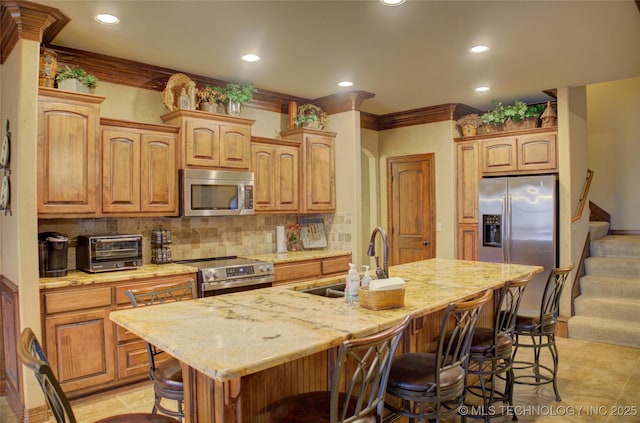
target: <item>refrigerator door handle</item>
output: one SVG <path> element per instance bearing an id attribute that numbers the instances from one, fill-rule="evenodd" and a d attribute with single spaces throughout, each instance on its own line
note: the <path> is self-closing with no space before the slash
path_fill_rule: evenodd
<path id="1" fill-rule="evenodd" d="M 507 263 L 512 263 L 511 252 L 511 242 L 512 230 L 511 225 L 512 201 L 512 197 L 510 193 L 507 198 L 507 221 L 505 226 L 507 233 Z"/>
<path id="2" fill-rule="evenodd" d="M 506 195 L 503 195 L 501 203 L 502 213 L 501 231 L 502 251 L 502 259 L 503 263 L 508 263 L 508 257 L 507 253 L 508 249 L 509 241 L 507 229 L 507 220 L 508 220 L 506 199 Z"/>

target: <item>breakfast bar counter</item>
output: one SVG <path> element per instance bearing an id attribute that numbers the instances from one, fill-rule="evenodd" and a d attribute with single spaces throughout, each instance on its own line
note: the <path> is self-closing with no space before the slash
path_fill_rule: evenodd
<path id="1" fill-rule="evenodd" d="M 357 304 L 347 304 L 344 299 L 315 296 L 299 291 L 320 283 L 310 282 L 148 307 L 111 312 L 110 317 L 114 322 L 167 352 L 182 362 L 185 385 L 186 422 L 263 421 L 262 410 L 275 400 L 299 391 L 327 389 L 332 353 L 343 340 L 375 333 L 391 326 L 410 313 L 415 319 L 441 312 L 450 303 L 470 298 L 486 289 L 498 289 L 505 281 L 541 271 L 543 267 L 438 259 L 389 267 L 389 276 L 403 278 L 406 282 L 404 307 L 375 311 L 363 308 Z M 413 341 L 412 349 L 420 344 Z"/>

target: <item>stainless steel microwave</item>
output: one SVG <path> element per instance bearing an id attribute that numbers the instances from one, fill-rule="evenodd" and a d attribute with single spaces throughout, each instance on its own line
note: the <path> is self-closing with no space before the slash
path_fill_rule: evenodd
<path id="1" fill-rule="evenodd" d="M 253 172 L 197 169 L 186 169 L 181 171 L 181 216 L 212 216 L 235 215 L 254 215 L 254 176 Z"/>

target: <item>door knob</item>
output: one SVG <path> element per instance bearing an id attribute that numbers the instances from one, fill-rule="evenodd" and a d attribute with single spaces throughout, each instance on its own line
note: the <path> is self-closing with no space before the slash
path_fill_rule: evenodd
<path id="1" fill-rule="evenodd" d="M 429 245 L 429 241 L 425 240 L 423 240 L 422 244 L 423 246 L 427 246 Z"/>

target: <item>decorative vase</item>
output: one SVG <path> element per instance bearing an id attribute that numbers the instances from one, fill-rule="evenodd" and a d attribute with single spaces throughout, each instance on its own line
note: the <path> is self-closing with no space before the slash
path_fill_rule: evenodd
<path id="1" fill-rule="evenodd" d="M 43 48 L 41 52 L 40 60 L 39 73 L 39 86 L 50 88 L 54 88 L 55 84 L 55 78 L 58 68 L 57 57 L 57 53 L 52 50 Z"/>
<path id="2" fill-rule="evenodd" d="M 199 108 L 202 112 L 203 111 L 210 113 L 217 113 L 217 104 L 213 103 L 205 102 L 201 103 L 200 102 Z"/>
<path id="3" fill-rule="evenodd" d="M 239 116 L 241 113 L 241 107 L 242 103 L 241 102 L 237 102 L 229 101 L 227 104 L 227 110 L 226 108 L 227 114 L 228 114 L 232 116 Z"/>
<path id="4" fill-rule="evenodd" d="M 472 136 L 476 135 L 478 130 L 477 126 L 468 124 L 464 124 L 466 125 L 462 125 L 462 135 L 463 137 Z"/>

